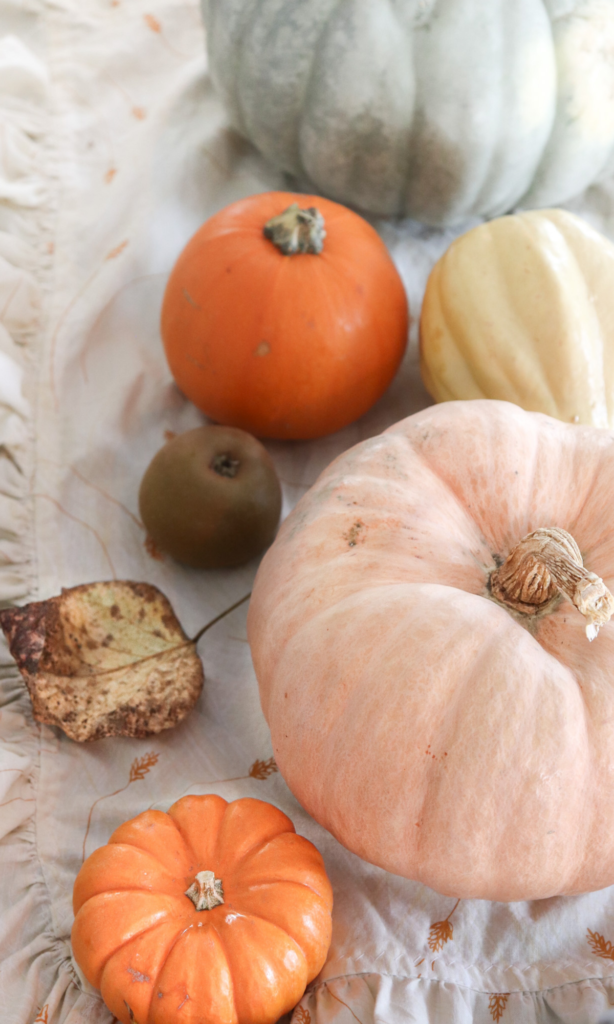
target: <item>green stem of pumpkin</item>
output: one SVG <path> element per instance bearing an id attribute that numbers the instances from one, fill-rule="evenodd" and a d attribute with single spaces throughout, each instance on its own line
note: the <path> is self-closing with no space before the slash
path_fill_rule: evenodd
<path id="1" fill-rule="evenodd" d="M 493 596 L 502 603 L 520 613 L 533 616 L 547 610 L 557 595 L 562 593 L 587 618 L 586 633 L 589 640 L 595 639 L 600 627 L 608 622 L 614 612 L 614 598 L 601 578 L 584 567 L 581 553 L 574 539 L 567 531 L 555 527 L 540 529 L 526 536 L 510 553 L 503 564 L 490 575 L 490 589 Z"/>
<path id="2" fill-rule="evenodd" d="M 283 255 L 310 254 L 318 254 L 322 251 L 324 239 L 326 235 L 323 217 L 315 207 L 300 209 L 296 202 L 280 214 L 270 219 L 265 225 L 263 229 L 264 236 L 274 244 Z"/>

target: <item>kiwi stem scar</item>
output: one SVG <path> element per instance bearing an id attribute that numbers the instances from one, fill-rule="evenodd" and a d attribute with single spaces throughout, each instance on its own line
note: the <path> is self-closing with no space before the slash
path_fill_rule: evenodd
<path id="1" fill-rule="evenodd" d="M 225 453 L 215 455 L 213 460 L 210 465 L 210 468 L 219 475 L 229 478 L 235 478 L 241 464 L 240 460 L 232 457 L 231 455 Z"/>

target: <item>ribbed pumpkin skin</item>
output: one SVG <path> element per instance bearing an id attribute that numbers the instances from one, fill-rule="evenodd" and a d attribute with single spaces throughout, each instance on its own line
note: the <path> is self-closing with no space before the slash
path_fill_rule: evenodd
<path id="1" fill-rule="evenodd" d="M 288 817 L 269 803 L 246 798 L 229 803 L 216 795 L 183 797 L 166 812 L 147 811 L 116 829 L 108 843 L 88 857 L 77 877 L 73 895 L 75 919 L 71 937 L 74 957 L 90 983 L 99 988 L 109 1010 L 124 1024 L 271 1024 L 296 1004 L 307 985 L 323 967 L 330 942 L 332 894 L 320 854 L 309 841 L 297 835 Z M 198 872 L 211 870 L 223 882 L 224 904 L 198 912 L 185 892 Z"/>
<path id="2" fill-rule="evenodd" d="M 235 126 L 276 165 L 313 182 L 313 190 L 381 215 L 408 215 L 435 226 L 455 223 L 473 214 L 495 216 L 516 206 L 545 206 L 564 202 L 598 178 L 612 155 L 614 144 L 614 66 L 609 58 L 614 42 L 614 22 L 610 0 L 323 0 L 202 0 L 212 75 Z"/>
<path id="3" fill-rule="evenodd" d="M 385 391 L 398 369 L 407 343 L 408 309 L 403 283 L 385 246 L 373 227 L 355 213 L 322 197 L 282 192 L 258 194 L 232 204 L 211 217 L 186 245 L 170 275 L 162 306 L 161 331 L 170 369 L 179 387 L 202 411 L 221 424 L 239 427 L 259 437 L 286 439 L 315 438 L 339 430 L 366 412 Z M 285 255 L 263 235 L 264 225 L 296 202 L 302 209 L 316 207 L 324 218 L 326 235 L 322 252 Z"/>
<path id="4" fill-rule="evenodd" d="M 483 398 L 505 400 L 568 422 L 614 428 L 614 245 L 579 218 L 562 210 L 543 210 L 500 218 L 473 229 L 455 240 L 434 267 L 428 281 L 421 314 L 420 333 L 421 369 L 424 383 L 436 401 Z"/>
<path id="5" fill-rule="evenodd" d="M 577 540 L 586 567 L 614 586 L 614 435 L 608 431 L 568 425 L 504 402 L 449 402 L 418 413 L 336 458 L 288 517 L 259 569 L 248 614 L 248 636 L 279 771 L 304 807 L 350 849 L 367 860 L 455 897 L 510 901 L 592 890 L 614 884 L 614 624 L 608 623 L 591 644 L 585 636 L 585 620 L 567 600 L 528 628 L 488 595 L 488 574 L 524 536 L 543 526 L 561 526 Z"/>

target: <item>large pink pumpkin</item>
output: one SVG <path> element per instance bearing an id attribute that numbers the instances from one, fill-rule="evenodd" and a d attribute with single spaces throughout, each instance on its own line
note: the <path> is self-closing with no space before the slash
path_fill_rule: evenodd
<path id="1" fill-rule="evenodd" d="M 614 433 L 566 424 L 503 402 L 448 402 L 413 416 L 343 454 L 331 464 L 285 522 L 258 573 L 247 625 L 262 701 L 280 771 L 303 806 L 349 848 L 367 860 L 452 896 L 518 900 L 597 889 L 614 883 L 614 622 L 604 625 L 592 644 L 587 640 L 585 618 L 562 597 L 535 617 L 518 613 L 492 599 L 490 574 L 524 536 L 542 527 L 561 527 L 575 537 L 587 568 L 614 585 Z"/>

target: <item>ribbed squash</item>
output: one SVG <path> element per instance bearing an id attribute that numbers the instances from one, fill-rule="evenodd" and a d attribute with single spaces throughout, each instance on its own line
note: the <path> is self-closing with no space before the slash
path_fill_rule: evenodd
<path id="1" fill-rule="evenodd" d="M 608 620 L 614 605 L 609 589 L 614 585 L 614 432 L 562 423 L 507 403 L 479 401 L 447 403 L 420 412 L 344 453 L 329 466 L 284 523 L 259 569 L 248 616 L 248 635 L 278 768 L 303 806 L 349 848 L 367 860 L 454 896 L 516 901 L 598 889 L 614 883 L 614 624 Z"/>
<path id="2" fill-rule="evenodd" d="M 234 124 L 275 165 L 313 183 L 313 190 L 378 214 L 405 215 L 436 225 L 456 223 L 473 214 L 495 216 L 517 205 L 539 207 L 564 202 L 596 180 L 610 164 L 614 149 L 614 62 L 614 23 L 611 0 L 203 0 L 211 72 Z"/>
<path id="3" fill-rule="evenodd" d="M 564 421 L 603 427 L 614 427 L 614 245 L 578 217 L 561 210 L 543 210 L 500 218 L 475 228 L 457 238 L 431 271 L 424 298 L 420 328 L 421 375 L 427 388 L 436 401 L 483 398 L 511 401 L 529 411 L 540 411 Z"/>

